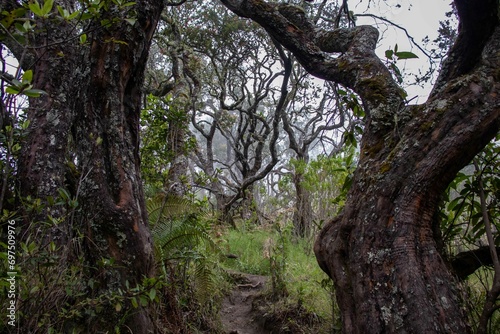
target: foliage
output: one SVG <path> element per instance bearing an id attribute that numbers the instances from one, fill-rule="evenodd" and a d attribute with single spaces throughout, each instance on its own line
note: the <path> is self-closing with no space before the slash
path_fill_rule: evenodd
<path id="1" fill-rule="evenodd" d="M 473 274 L 463 283 L 464 301 L 468 311 L 472 327 L 477 328 L 482 311 L 484 306 L 486 294 L 491 288 L 494 274 L 494 270 L 488 267 L 484 267 L 479 269 Z M 488 333 L 496 333 L 500 332 L 500 314 L 496 312 L 491 316 Z"/>
<path id="2" fill-rule="evenodd" d="M 151 188 L 157 190 L 162 188 L 165 183 L 170 165 L 174 157 L 174 153 L 169 150 L 168 144 L 172 124 L 176 124 L 176 126 L 185 126 L 188 116 L 184 109 L 180 108 L 170 95 L 163 97 L 157 97 L 150 94 L 146 98 L 147 103 L 141 113 L 141 155 L 143 156 L 141 168 L 143 178 L 146 185 Z M 187 141 L 181 151 L 185 154 L 192 149 L 195 144 L 195 141 Z"/>
<path id="3" fill-rule="evenodd" d="M 418 58 L 418 56 L 413 53 L 409 51 L 398 51 L 398 46 L 396 43 L 393 50 L 390 49 L 385 51 L 386 62 L 389 68 L 392 72 L 399 84 L 403 83 L 403 75 L 401 71 L 397 65 L 396 66 L 397 61 L 409 59 Z M 405 96 L 406 98 L 406 93 Z"/>
<path id="4" fill-rule="evenodd" d="M 500 227 L 500 138 L 498 135 L 497 138 L 485 147 L 481 153 L 477 155 L 474 161 L 477 167 L 470 165 L 460 172 L 449 186 L 445 194 L 445 199 L 443 203 L 441 213 L 443 237 L 446 243 L 459 242 L 465 242 L 465 244 L 479 246 L 484 241 L 485 231 L 479 194 L 479 176 L 482 180 L 484 189 L 488 203 L 487 207 L 490 220 L 495 227 L 496 232 L 495 237 L 495 242 L 498 247 L 500 244 L 500 236 L 498 233 Z"/>
<path id="5" fill-rule="evenodd" d="M 137 2 L 117 0 L 110 0 L 100 1 L 96 0 L 84 1 L 78 1 L 77 9 L 70 6 L 65 6 L 57 5 L 54 9 L 54 0 L 46 0 L 42 4 L 37 1 L 24 2 L 23 6 L 10 11 L 3 10 L 0 15 L 0 23 L 4 27 L 0 32 L 0 41 L 12 38 L 20 45 L 29 45 L 32 35 L 40 32 L 44 27 L 40 22 L 51 20 L 60 24 L 69 24 L 75 27 L 75 32 L 79 32 L 78 39 L 82 45 L 87 43 L 87 35 L 94 32 L 91 26 L 95 21 L 99 22 L 102 29 L 121 22 L 125 22 L 131 25 L 135 24 L 136 20 L 136 12 L 133 8 Z M 12 92 L 21 93 L 30 96 L 38 96 L 44 92 L 27 86 L 25 82 L 21 82 L 19 86 L 15 81 L 12 87 Z M 105 12 L 121 11 L 125 14 L 120 17 L 117 15 L 110 18 L 105 17 Z M 124 43 L 123 41 L 113 40 L 108 40 L 104 42 Z M 61 52 L 61 57 L 65 54 Z"/>
<path id="6" fill-rule="evenodd" d="M 209 232 L 210 214 L 198 203 L 194 203 L 186 199 L 160 194 L 148 200 L 147 205 L 156 255 L 161 272 L 166 284 L 174 288 L 179 296 L 171 296 L 167 302 L 174 303 L 179 299 L 192 309 L 199 309 L 190 322 L 195 323 L 197 318 L 206 323 L 213 317 L 213 313 L 217 311 L 224 279 L 218 263 L 221 252 L 218 245 Z M 182 308 L 183 304 L 177 306 Z"/>
<path id="7" fill-rule="evenodd" d="M 113 309 L 119 316 L 119 323 L 114 324 L 116 333 L 130 313 L 125 312 L 126 305 L 131 305 L 133 309 L 159 302 L 158 292 L 162 287 L 162 282 L 156 278 L 144 278 L 141 283 L 135 286 L 126 283 L 126 289 L 99 289 L 100 282 L 103 277 L 97 276 L 87 280 L 88 272 L 96 272 L 96 268 L 88 265 L 83 256 L 83 235 L 76 229 L 74 237 L 65 248 L 58 248 L 53 240 L 43 245 L 40 235 L 30 234 L 21 238 L 19 226 L 16 230 L 16 266 L 14 270 L 8 268 L 7 253 L 7 245 L 1 241 L 0 264 L 2 274 L 0 285 L 0 304 L 3 310 L 7 310 L 7 292 L 9 287 L 6 280 L 8 271 L 16 271 L 17 295 L 17 324 L 22 324 L 23 330 L 33 333 L 86 333 L 90 324 L 103 317 L 109 309 Z M 55 206 L 72 206 L 77 209 L 77 205 L 61 190 L 61 196 L 53 200 Z M 101 258 L 97 263 L 100 270 L 112 270 L 116 265 L 113 258 Z M 37 211 L 41 209 L 39 200 L 24 199 L 24 204 L 27 209 Z M 41 226 L 49 227 L 61 223 L 61 221 L 49 220 L 37 222 Z M 21 222 L 20 217 L 14 213 L 8 214 L 6 209 L 3 213 L 15 222 Z M 0 331 L 9 332 L 7 327 L 0 327 Z M 39 307 L 42 305 L 54 305 L 54 307 Z M 4 241 L 3 228 L 0 237 Z M 4 321 L 1 326 L 7 326 Z M 69 212 L 67 220 L 71 216 Z"/>
<path id="8" fill-rule="evenodd" d="M 275 276 L 277 285 L 282 284 L 287 293 L 282 296 L 281 300 L 294 304 L 299 304 L 309 311 L 314 313 L 323 319 L 331 319 L 332 302 L 331 291 L 323 287 L 323 280 L 328 279 L 326 275 L 317 265 L 313 254 L 310 240 L 303 240 L 296 242 L 291 242 L 291 224 L 282 224 L 278 226 L 272 225 L 257 227 L 253 226 L 250 230 L 241 229 L 237 230 L 229 229 L 223 235 L 226 242 L 224 248 L 227 253 L 234 254 L 236 258 L 227 258 L 224 262 L 224 267 L 237 271 L 261 275 Z M 271 298 L 275 294 L 270 284 L 268 294 Z"/>
<path id="9" fill-rule="evenodd" d="M 292 159 L 291 163 L 294 169 L 304 174 L 303 186 L 311 193 L 313 208 L 315 213 L 314 220 L 316 223 L 317 227 L 321 227 L 326 220 L 334 216 L 343 208 L 346 198 L 347 193 L 350 187 L 352 175 L 357 161 L 357 154 L 353 147 L 346 149 L 334 156 L 320 155 L 306 164 L 304 162 Z"/>

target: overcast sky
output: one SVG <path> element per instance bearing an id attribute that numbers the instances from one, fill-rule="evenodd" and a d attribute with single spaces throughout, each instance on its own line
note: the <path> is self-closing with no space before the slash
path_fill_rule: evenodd
<path id="1" fill-rule="evenodd" d="M 361 14 L 368 13 L 384 17 L 405 28 L 414 39 L 415 42 L 423 46 L 422 40 L 428 35 L 431 41 L 437 37 L 437 33 L 440 21 L 445 19 L 445 13 L 451 10 L 451 0 L 420 0 L 416 1 L 402 0 L 387 0 L 383 1 L 375 0 L 371 0 L 370 6 L 367 10 L 368 0 L 361 0 L 358 4 L 355 0 L 350 2 L 350 9 L 356 14 Z M 375 24 L 373 18 L 363 17 L 359 17 L 357 21 L 357 25 L 368 24 L 377 26 L 381 32 L 381 38 L 379 45 L 378 54 L 384 58 L 384 51 L 393 47 L 397 42 L 399 51 L 411 51 L 419 56 L 419 59 L 412 59 L 405 62 L 398 63 L 398 67 L 406 73 L 414 72 L 417 73 L 419 68 L 424 72 L 429 69 L 429 64 L 426 56 L 410 43 L 405 33 L 397 28 L 391 27 L 384 23 L 379 21 Z M 416 87 L 406 87 L 409 94 L 408 98 L 418 95 L 419 97 L 418 102 L 423 103 L 433 85 L 429 84 L 424 88 Z M 415 99 L 412 103 L 417 102 Z"/>

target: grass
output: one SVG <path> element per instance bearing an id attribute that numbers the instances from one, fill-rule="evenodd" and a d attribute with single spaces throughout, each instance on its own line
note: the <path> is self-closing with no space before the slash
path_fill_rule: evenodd
<path id="1" fill-rule="evenodd" d="M 280 307 L 277 305 L 295 305 L 301 309 L 317 316 L 330 328 L 315 333 L 331 333 L 332 311 L 331 282 L 325 273 L 319 268 L 312 250 L 312 241 L 302 240 L 292 243 L 290 235 L 286 230 L 280 234 L 274 226 L 254 227 L 241 226 L 238 230 L 227 230 L 224 234 L 226 253 L 237 255 L 237 258 L 227 258 L 222 265 L 227 269 L 253 274 L 272 276 L 271 267 L 271 256 L 283 265 L 284 270 L 282 274 L 288 294 L 285 300 L 281 300 L 272 307 Z"/>

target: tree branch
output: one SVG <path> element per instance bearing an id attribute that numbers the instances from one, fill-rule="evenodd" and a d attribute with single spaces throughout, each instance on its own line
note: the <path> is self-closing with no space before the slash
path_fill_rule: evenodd
<path id="1" fill-rule="evenodd" d="M 378 37 L 378 31 L 372 26 L 362 26 L 346 29 L 335 29 L 331 31 L 317 30 L 298 7 L 280 4 L 274 4 L 256 0 L 243 1 L 239 0 L 221 0 L 228 8 L 240 16 L 250 18 L 258 23 L 278 42 L 292 52 L 297 59 L 308 72 L 316 77 L 335 82 L 352 89 L 363 99 L 368 119 L 373 121 L 372 125 L 380 125 L 392 127 L 394 122 L 394 115 L 403 103 L 402 91 L 394 81 L 389 71 L 375 53 L 375 49 Z M 337 57 L 332 57 L 328 53 L 342 53 Z"/>
<path id="2" fill-rule="evenodd" d="M 493 262 L 489 246 L 484 246 L 477 249 L 472 250 L 459 253 L 454 257 L 450 261 L 453 271 L 457 277 L 461 280 L 465 280 L 469 276 L 473 274 L 476 270 L 484 266 L 489 266 L 493 265 Z M 497 254 L 500 253 L 500 247 L 496 247 Z"/>

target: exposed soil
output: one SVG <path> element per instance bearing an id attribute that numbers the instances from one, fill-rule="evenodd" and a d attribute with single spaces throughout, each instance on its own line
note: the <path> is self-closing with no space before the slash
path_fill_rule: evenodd
<path id="1" fill-rule="evenodd" d="M 263 276 L 239 273 L 232 276 L 235 277 L 236 285 L 231 294 L 224 299 L 220 315 L 224 331 L 228 334 L 269 334 L 270 332 L 262 328 L 259 324 L 258 319 L 255 319 L 256 313 L 253 309 L 252 304 L 256 296 L 261 292 L 265 285 L 268 278 Z"/>

